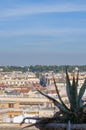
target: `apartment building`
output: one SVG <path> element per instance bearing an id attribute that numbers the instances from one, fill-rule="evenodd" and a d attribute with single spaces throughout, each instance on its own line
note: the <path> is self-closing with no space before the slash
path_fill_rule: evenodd
<path id="1" fill-rule="evenodd" d="M 10 119 L 12 121 L 13 118 L 24 114 L 25 113 L 30 114 L 36 116 L 42 117 L 47 116 L 51 116 L 52 112 L 54 111 L 54 107 L 51 101 L 46 98 L 38 98 L 40 97 L 36 98 L 37 97 L 33 98 L 17 97 L 10 97 L 12 98 L 7 97 L 3 97 L 1 98 L 0 99 L 0 121 L 2 122 L 6 122 L 7 120 L 5 119 Z"/>
<path id="2" fill-rule="evenodd" d="M 34 83 L 39 83 L 40 81 L 36 76 L 34 73 L 30 72 L 22 73 L 23 72 L 19 72 L 15 71 L 17 72 L 1 72 L 0 75 L 0 84 L 9 85 L 13 85 L 17 86 L 26 85 Z"/>

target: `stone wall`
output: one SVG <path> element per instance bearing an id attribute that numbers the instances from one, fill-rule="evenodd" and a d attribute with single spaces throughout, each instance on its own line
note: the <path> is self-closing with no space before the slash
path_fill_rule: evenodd
<path id="1" fill-rule="evenodd" d="M 28 125 L 29 124 L 25 125 L 25 124 L 21 126 L 19 125 L 21 124 L 12 124 L 8 123 L 10 124 L 0 124 L 0 130 L 21 130 L 21 128 Z M 25 130 L 40 130 L 38 129 L 34 126 L 35 127 L 32 127 L 24 129 Z"/>
<path id="2" fill-rule="evenodd" d="M 13 127 L 7 126 L 3 126 L 1 127 L 0 125 L 0 130 L 20 130 L 21 127 Z M 26 130 L 40 130 L 35 127 L 32 127 L 30 128 L 23 129 Z"/>

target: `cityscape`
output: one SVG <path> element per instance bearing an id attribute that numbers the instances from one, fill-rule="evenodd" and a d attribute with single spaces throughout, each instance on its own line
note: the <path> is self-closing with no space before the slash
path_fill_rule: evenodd
<path id="1" fill-rule="evenodd" d="M 49 130 L 56 129 L 60 130 L 67 129 L 65 130 L 77 129 L 75 130 L 81 129 L 86 130 L 86 67 L 86 0 L 81 1 L 81 0 L 32 0 L 0 0 L 0 130 L 11 130 L 9 129 L 18 130 L 22 129 L 31 130 L 39 129 L 44 128 L 41 130 Z M 27 125 L 33 126 L 30 129 Z"/>
<path id="2" fill-rule="evenodd" d="M 18 71 L 13 71 L 11 67 L 9 67 L 7 68 L 10 68 L 10 71 L 6 71 L 7 66 L 0 68 L 0 123 L 4 124 L 8 124 L 10 123 L 15 125 L 13 126 L 20 124 L 25 117 L 52 117 L 57 110 L 58 112 L 58 108 L 48 99 L 39 93 L 37 90 L 38 89 L 48 95 L 58 100 L 58 95 L 55 89 L 55 87 L 53 79 L 53 74 L 59 90 L 59 92 L 62 98 L 66 105 L 69 105 L 69 102 L 67 97 L 66 88 L 66 75 L 62 68 L 58 73 L 53 72 L 55 71 L 55 70 L 44 72 L 46 71 L 41 72 L 40 71 L 38 76 L 37 77 L 36 72 L 31 72 L 29 66 L 28 66 L 26 71 L 24 67 L 23 67 L 22 71 Z M 71 67 L 75 68 L 71 71 L 73 72 L 68 72 L 70 79 L 70 80 L 72 84 L 73 75 L 77 75 L 77 72 L 79 72 L 79 76 L 78 87 L 79 90 L 82 85 L 83 85 L 84 81 L 86 78 L 86 71 L 80 71 L 78 67 L 72 66 Z M 29 123 L 33 123 L 36 121 L 34 120 L 26 120 L 25 124 Z M 86 100 L 86 92 L 85 91 L 83 98 L 85 102 Z M 19 69 L 19 66 L 17 67 L 14 66 L 14 68 Z M 24 73 L 23 71 L 24 69 L 25 71 Z M 36 68 L 34 67 L 33 67 L 34 69 Z"/>

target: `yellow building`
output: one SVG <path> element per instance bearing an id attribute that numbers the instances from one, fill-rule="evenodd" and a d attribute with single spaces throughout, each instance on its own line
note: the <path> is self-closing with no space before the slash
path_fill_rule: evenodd
<path id="1" fill-rule="evenodd" d="M 54 107 L 52 103 L 52 101 L 51 103 L 48 99 L 44 98 L 1 98 L 0 101 L 0 121 L 3 122 L 4 122 L 4 119 L 3 118 L 7 117 L 11 119 L 17 116 L 22 115 L 25 113 L 30 114 L 37 116 L 49 116 L 52 111 Z M 45 110 L 41 109 L 43 108 L 48 108 Z M 49 109 L 50 108 L 52 109 Z"/>

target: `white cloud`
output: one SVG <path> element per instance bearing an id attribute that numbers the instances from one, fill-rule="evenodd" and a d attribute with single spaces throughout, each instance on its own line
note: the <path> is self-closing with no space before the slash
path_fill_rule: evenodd
<path id="1" fill-rule="evenodd" d="M 44 13 L 48 13 L 57 12 L 55 13 L 64 12 L 62 13 L 67 12 L 73 12 L 86 11 L 86 5 L 82 5 L 70 4 L 60 4 L 62 5 L 57 4 L 53 5 L 55 4 L 50 5 L 46 4 L 48 5 L 44 4 L 36 4 L 34 5 L 29 5 L 17 6 L 14 8 L 9 8 L 11 9 L 7 8 L 9 9 L 4 8 L 6 9 L 0 11 L 0 18 L 8 17 L 21 16 L 28 15 L 37 14 Z"/>
<path id="2" fill-rule="evenodd" d="M 52 29 L 48 28 L 44 28 L 46 29 L 42 28 L 38 29 L 40 28 L 35 29 L 37 28 L 33 29 L 29 29 L 15 30 L 8 30 L 0 31 L 0 36 L 3 37 L 19 36 L 31 35 L 34 36 L 34 35 L 39 36 L 58 36 L 56 35 L 60 36 L 64 35 L 62 36 L 69 35 L 80 34 L 84 33 L 85 34 L 86 33 L 86 29 L 76 28 L 64 28 L 60 29 L 62 28 L 57 29 L 59 28 L 54 29 L 50 28 Z"/>

